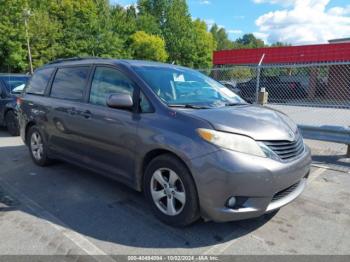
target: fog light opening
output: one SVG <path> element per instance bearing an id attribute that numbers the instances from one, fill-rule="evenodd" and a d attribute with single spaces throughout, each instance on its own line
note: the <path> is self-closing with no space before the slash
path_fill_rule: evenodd
<path id="1" fill-rule="evenodd" d="M 226 202 L 226 207 L 230 208 L 231 209 L 236 209 L 244 208 L 246 203 L 248 199 L 247 197 L 233 196 L 229 197 Z"/>
<path id="2" fill-rule="evenodd" d="M 227 201 L 227 206 L 230 208 L 234 208 L 236 204 L 236 198 L 234 197 L 230 197 Z"/>

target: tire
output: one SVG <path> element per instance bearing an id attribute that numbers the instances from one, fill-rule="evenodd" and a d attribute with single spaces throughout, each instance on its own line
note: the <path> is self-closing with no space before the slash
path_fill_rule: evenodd
<path id="1" fill-rule="evenodd" d="M 168 153 L 157 157 L 150 162 L 145 171 L 143 185 L 145 196 L 151 207 L 156 217 L 165 223 L 174 226 L 183 227 L 191 224 L 199 219 L 199 204 L 197 191 L 192 177 L 186 166 L 177 158 Z M 160 181 L 164 182 L 166 184 L 161 185 Z M 153 199 L 159 199 L 158 201 Z"/>
<path id="2" fill-rule="evenodd" d="M 19 124 L 16 116 L 13 110 L 11 110 L 7 112 L 5 116 L 5 122 L 8 132 L 13 136 L 19 136 Z"/>
<path id="3" fill-rule="evenodd" d="M 47 155 L 47 145 L 41 131 L 35 126 L 32 126 L 28 132 L 27 136 L 28 142 L 29 151 L 32 159 L 34 163 L 40 166 L 46 166 L 52 163 L 52 161 Z"/>

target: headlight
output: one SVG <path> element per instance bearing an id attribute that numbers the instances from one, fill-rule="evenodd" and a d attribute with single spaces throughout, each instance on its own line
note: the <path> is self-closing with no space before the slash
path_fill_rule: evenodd
<path id="1" fill-rule="evenodd" d="M 209 129 L 196 129 L 201 138 L 211 143 L 223 148 L 244 153 L 258 156 L 263 157 L 267 157 L 263 150 L 256 141 L 246 136 L 228 133 L 222 132 L 217 131 Z"/>

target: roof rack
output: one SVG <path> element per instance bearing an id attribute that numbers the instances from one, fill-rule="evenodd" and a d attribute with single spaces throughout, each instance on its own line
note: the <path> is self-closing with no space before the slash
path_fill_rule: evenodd
<path id="1" fill-rule="evenodd" d="M 67 58 L 57 59 L 53 61 L 48 63 L 49 64 L 53 64 L 72 61 L 77 61 L 91 59 L 102 59 L 99 57 L 95 57 L 91 56 L 89 57 L 75 57 Z"/>

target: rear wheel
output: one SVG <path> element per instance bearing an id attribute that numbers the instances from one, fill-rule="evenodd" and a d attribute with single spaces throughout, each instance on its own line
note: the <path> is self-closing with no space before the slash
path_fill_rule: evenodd
<path id="1" fill-rule="evenodd" d="M 28 132 L 28 142 L 30 154 L 33 160 L 36 164 L 41 166 L 45 166 L 51 163 L 51 159 L 48 158 L 47 153 L 47 146 L 44 139 L 42 134 L 36 126 L 32 126 Z"/>
<path id="2" fill-rule="evenodd" d="M 179 159 L 169 154 L 165 155 L 162 155 L 153 159 L 146 169 L 144 183 L 144 189 L 146 197 L 151 206 L 154 213 L 161 221 L 174 226 L 185 226 L 191 224 L 199 218 L 199 209 L 197 191 L 191 175 L 184 164 Z"/>
<path id="3" fill-rule="evenodd" d="M 19 134 L 19 127 L 18 120 L 14 112 L 14 111 L 11 110 L 7 112 L 5 116 L 5 122 L 8 132 L 13 136 L 18 136 Z"/>

